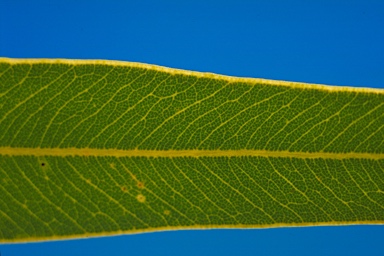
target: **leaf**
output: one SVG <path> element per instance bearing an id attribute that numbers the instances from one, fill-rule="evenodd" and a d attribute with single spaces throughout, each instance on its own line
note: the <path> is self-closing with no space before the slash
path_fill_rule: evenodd
<path id="1" fill-rule="evenodd" d="M 384 223 L 384 90 L 325 86 L 258 79 L 238 78 L 179 70 L 143 64 L 111 61 L 51 60 L 23 60 L 2 58 L 0 62 L 0 182 L 0 242 L 32 241 L 133 233 L 160 230 L 203 228 L 248 228 L 290 226 Z"/>

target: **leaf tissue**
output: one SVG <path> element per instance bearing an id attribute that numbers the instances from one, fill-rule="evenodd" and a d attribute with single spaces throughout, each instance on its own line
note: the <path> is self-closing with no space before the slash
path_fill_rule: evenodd
<path id="1" fill-rule="evenodd" d="M 121 234 L 161 230 L 207 228 L 259 228 L 263 227 L 384 223 L 384 90 L 328 86 L 247 78 L 241 78 L 179 70 L 144 64 L 110 61 L 28 59 L 13 59 L 1 58 L 0 66 L 0 242 L 35 241 Z"/>

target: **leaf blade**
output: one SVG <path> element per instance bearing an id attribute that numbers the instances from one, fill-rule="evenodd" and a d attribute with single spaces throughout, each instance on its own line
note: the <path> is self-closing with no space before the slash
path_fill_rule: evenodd
<path id="1" fill-rule="evenodd" d="M 382 178 L 384 166 L 384 94 L 382 90 L 332 87 L 256 79 L 233 78 L 131 63 L 97 61 L 25 60 L 0 59 L 1 94 L 0 149 L 2 181 L 1 190 L 6 196 L 1 200 L 1 241 L 35 240 L 138 232 L 169 229 L 223 227 L 258 227 L 366 223 L 384 223 L 384 183 Z M 16 180 L 24 186 L 15 186 Z"/>

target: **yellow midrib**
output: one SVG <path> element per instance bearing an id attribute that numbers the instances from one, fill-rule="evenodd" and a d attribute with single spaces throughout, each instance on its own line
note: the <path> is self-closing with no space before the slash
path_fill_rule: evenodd
<path id="1" fill-rule="evenodd" d="M 384 154 L 368 153 L 358 153 L 354 152 L 344 153 L 314 152 L 299 152 L 279 151 L 257 150 L 248 150 L 244 149 L 240 150 L 197 150 L 193 149 L 189 150 L 144 150 L 134 149 L 130 150 L 112 149 L 80 148 L 31 148 L 9 147 L 0 147 L 0 155 L 19 156 L 34 156 L 38 157 L 43 156 L 58 156 L 62 157 L 69 156 L 101 156 L 124 157 L 239 157 L 243 156 L 266 157 L 288 157 L 306 159 L 313 159 L 317 158 L 330 159 L 349 159 L 353 158 L 377 160 L 384 159 Z"/>

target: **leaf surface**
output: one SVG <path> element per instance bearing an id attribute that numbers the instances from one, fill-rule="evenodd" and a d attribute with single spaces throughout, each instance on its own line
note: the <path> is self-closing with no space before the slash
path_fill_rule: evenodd
<path id="1" fill-rule="evenodd" d="M 191 72 L 143 64 L 111 61 L 49 60 L 21 60 L 3 58 L 0 64 L 0 241 L 7 242 L 46 240 L 176 229 L 207 228 L 252 228 L 261 227 L 384 223 L 384 90 L 326 86 L 258 79 L 230 77 L 206 73 Z"/>

